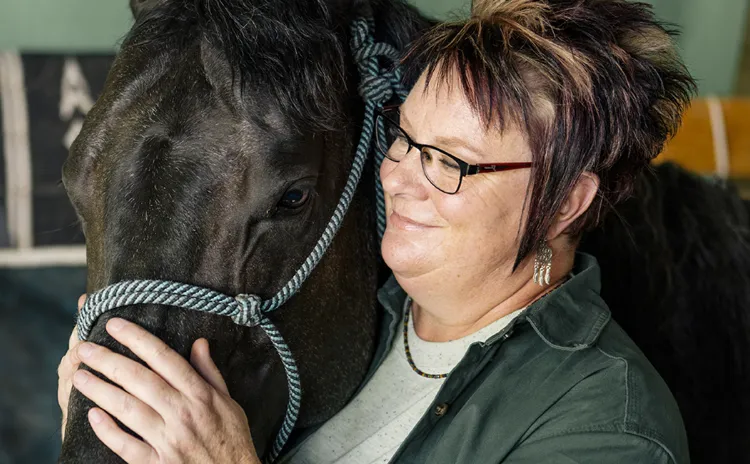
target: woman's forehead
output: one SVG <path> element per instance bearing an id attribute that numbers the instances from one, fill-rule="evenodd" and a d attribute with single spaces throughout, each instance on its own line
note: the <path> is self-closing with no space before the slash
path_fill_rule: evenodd
<path id="1" fill-rule="evenodd" d="M 505 157 L 500 152 L 529 151 L 525 133 L 515 124 L 509 124 L 502 130 L 494 124 L 488 124 L 482 120 L 481 116 L 471 105 L 454 73 L 450 73 L 445 79 L 433 78 L 427 86 L 424 74 L 420 77 L 401 108 L 401 126 L 420 143 L 431 144 L 447 150 L 464 150 L 455 154 L 459 156 L 466 156 L 466 160 L 479 162 L 502 161 Z"/>

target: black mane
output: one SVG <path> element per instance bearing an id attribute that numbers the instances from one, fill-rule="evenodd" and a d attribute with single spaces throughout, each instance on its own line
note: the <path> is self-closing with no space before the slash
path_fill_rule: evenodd
<path id="1" fill-rule="evenodd" d="M 238 0 L 174 0 L 162 4 L 140 15 L 131 31 L 125 39 L 124 47 L 147 47 L 161 51 L 168 50 L 178 56 L 202 41 L 223 53 L 242 89 L 266 92 L 274 97 L 284 115 L 306 127 L 322 130 L 332 130 L 340 126 L 343 116 L 347 83 L 345 57 L 346 49 L 346 31 L 340 28 L 341 21 L 323 0 L 289 2 Z"/>
<path id="2" fill-rule="evenodd" d="M 316 131 L 339 131 L 351 124 L 346 112 L 352 88 L 360 78 L 354 74 L 353 63 L 348 62 L 348 38 L 350 21 L 359 14 L 372 17 L 375 21 L 376 40 L 386 42 L 403 51 L 418 32 L 435 23 L 420 15 L 414 7 L 403 2 L 390 0 L 354 1 L 347 7 L 345 1 L 309 0 L 287 1 L 263 0 L 170 0 L 138 16 L 136 23 L 124 40 L 123 48 L 144 46 L 162 52 L 167 50 L 173 54 L 183 53 L 201 40 L 223 53 L 242 89 L 265 92 L 273 97 L 286 117 L 298 126 Z"/>

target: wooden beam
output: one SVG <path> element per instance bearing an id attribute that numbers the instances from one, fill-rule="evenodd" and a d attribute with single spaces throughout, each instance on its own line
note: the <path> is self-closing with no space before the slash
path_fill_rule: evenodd
<path id="1" fill-rule="evenodd" d="M 668 143 L 663 152 L 656 158 L 655 162 L 673 161 L 693 171 L 704 174 L 711 174 L 716 173 L 716 158 L 714 146 L 714 137 L 708 101 L 704 99 L 696 99 L 683 117 L 683 123 L 675 138 Z M 726 132 L 729 166 L 729 178 L 750 179 L 750 98 L 720 99 Z"/>

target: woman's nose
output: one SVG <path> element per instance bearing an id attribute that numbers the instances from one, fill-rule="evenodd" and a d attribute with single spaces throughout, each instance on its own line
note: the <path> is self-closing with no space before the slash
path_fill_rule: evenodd
<path id="1" fill-rule="evenodd" d="M 415 147 L 411 147 L 410 149 L 400 162 L 395 162 L 387 158 L 385 158 L 381 166 L 380 172 L 382 185 L 385 192 L 391 195 L 395 195 L 401 193 L 416 193 L 419 189 L 423 189 L 423 181 L 424 176 L 422 171 L 420 151 Z"/>

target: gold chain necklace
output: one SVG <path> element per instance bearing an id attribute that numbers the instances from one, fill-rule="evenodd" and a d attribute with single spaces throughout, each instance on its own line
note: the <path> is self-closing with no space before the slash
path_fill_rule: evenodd
<path id="1" fill-rule="evenodd" d="M 404 323 L 403 330 L 403 338 L 405 354 L 408 362 L 413 371 L 423 377 L 434 379 L 442 379 L 446 378 L 448 374 L 430 374 L 423 371 L 418 368 L 415 364 L 412 358 L 408 342 L 408 327 L 409 315 L 411 311 L 411 306 L 410 304 L 405 313 Z"/>

